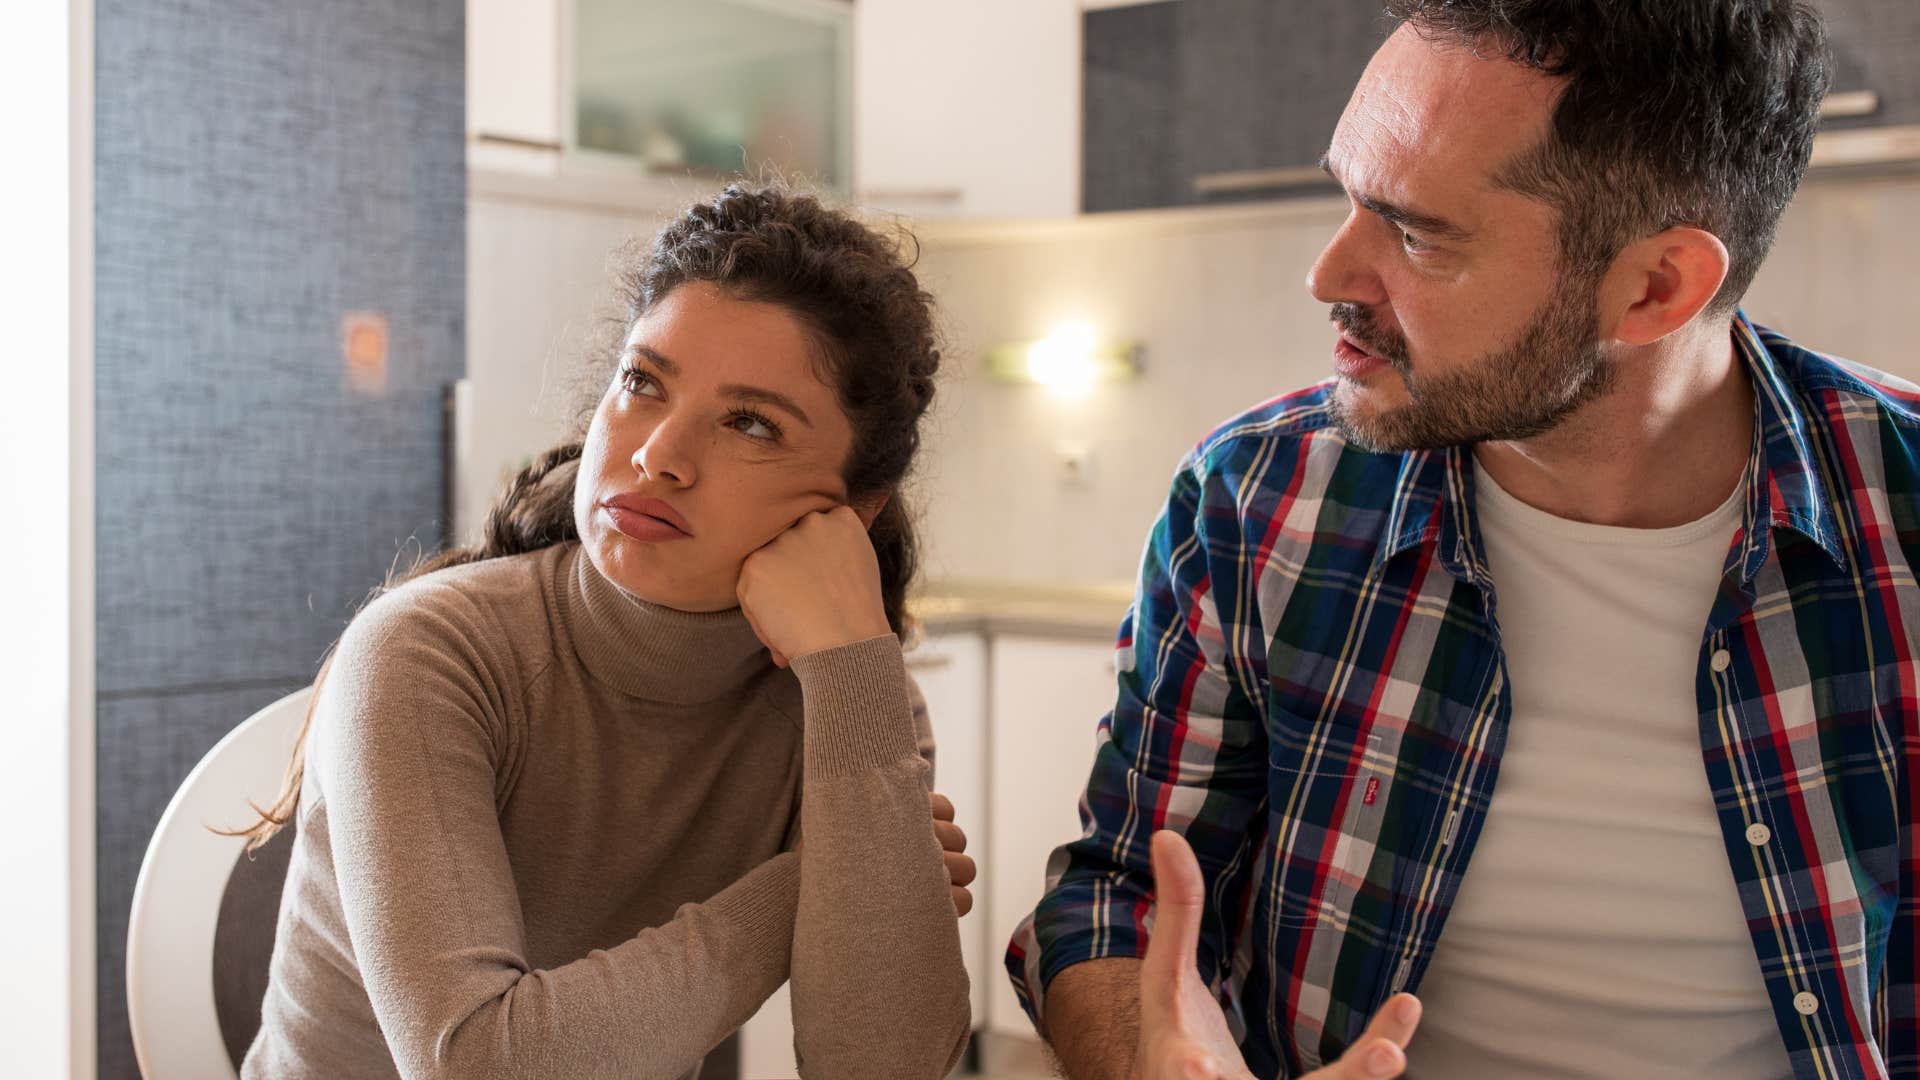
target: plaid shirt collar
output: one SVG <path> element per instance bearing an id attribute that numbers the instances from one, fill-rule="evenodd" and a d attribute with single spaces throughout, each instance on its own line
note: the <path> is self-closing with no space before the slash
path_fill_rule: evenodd
<path id="1" fill-rule="evenodd" d="M 1747 366 L 1755 395 L 1755 432 L 1746 475 L 1747 497 L 1740 540 L 1729 549 L 1725 572 L 1730 576 L 1738 569 L 1743 592 L 1770 556 L 1773 528 L 1793 529 L 1815 543 L 1841 568 L 1845 567 L 1837 510 L 1823 481 L 1805 416 L 1770 351 L 1743 312 L 1736 314 L 1732 331 L 1735 349 Z M 1374 560 L 1376 574 L 1393 559 L 1416 547 L 1431 548 L 1437 562 L 1458 580 L 1491 592 L 1491 580 L 1475 514 L 1471 446 L 1405 453 L 1399 470 L 1383 543 Z M 1767 530 L 1752 527 L 1760 519 L 1769 522 Z"/>

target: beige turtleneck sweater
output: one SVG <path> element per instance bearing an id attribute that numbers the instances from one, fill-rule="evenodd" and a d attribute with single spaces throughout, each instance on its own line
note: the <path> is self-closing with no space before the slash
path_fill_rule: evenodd
<path id="1" fill-rule="evenodd" d="M 931 737 L 892 635 L 811 654 L 778 670 L 739 611 L 693 615 L 643 603 L 608 583 L 574 542 L 452 569 L 415 580 L 371 603 L 346 630 L 316 700 L 294 852 L 283 898 L 261 1030 L 241 1069 L 245 1078 L 534 1077 L 543 1080 L 696 1076 L 702 1058 L 791 976 L 795 1038 L 804 1076 L 838 1079 L 943 1077 L 960 1057 L 970 1030 L 968 987 L 942 854 L 929 817 Z"/>

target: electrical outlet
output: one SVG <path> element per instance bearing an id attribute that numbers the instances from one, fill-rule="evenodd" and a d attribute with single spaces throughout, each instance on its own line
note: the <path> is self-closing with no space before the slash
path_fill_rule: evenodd
<path id="1" fill-rule="evenodd" d="M 1062 440 L 1055 443 L 1054 449 L 1058 475 L 1062 486 L 1070 488 L 1084 488 L 1092 486 L 1094 461 L 1090 443 L 1080 440 Z"/>

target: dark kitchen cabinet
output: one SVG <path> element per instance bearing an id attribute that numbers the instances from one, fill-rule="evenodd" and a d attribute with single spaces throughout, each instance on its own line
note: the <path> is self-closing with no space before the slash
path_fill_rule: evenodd
<path id="1" fill-rule="evenodd" d="M 1853 128 L 1920 124 L 1920 0 L 1815 0 L 1826 19 L 1833 56 L 1834 83 L 1824 130 L 1843 130 Z M 1871 94 L 1871 103 L 1860 95 Z"/>
<path id="2" fill-rule="evenodd" d="M 1373 0 L 1163 0 L 1159 2 L 1087 11 L 1084 28 L 1083 210 L 1093 212 L 1270 199 L 1332 191 L 1316 167 L 1360 73 L 1393 27 Z M 1920 0 L 1815 0 L 1828 22 L 1835 77 L 1822 132 L 1882 129 L 1900 137 L 1885 140 L 1888 150 L 1848 148 L 1846 162 L 1858 163 L 1857 154 L 1904 154 L 1920 141 Z"/>
<path id="3" fill-rule="evenodd" d="M 1389 27 L 1376 4 L 1344 0 L 1164 0 L 1158 3 L 1090 11 L 1086 14 L 1083 208 L 1088 212 L 1261 199 L 1298 190 L 1327 191 L 1315 168 L 1354 84 Z"/>

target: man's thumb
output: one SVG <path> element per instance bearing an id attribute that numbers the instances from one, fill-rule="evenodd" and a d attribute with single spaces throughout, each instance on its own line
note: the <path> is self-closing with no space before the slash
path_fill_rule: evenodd
<path id="1" fill-rule="evenodd" d="M 1161 977 L 1175 977 L 1195 969 L 1197 944 L 1205 903 L 1204 882 L 1195 856 L 1182 834 L 1162 829 L 1152 835 L 1151 858 L 1155 882 L 1155 920 L 1143 965 Z"/>

